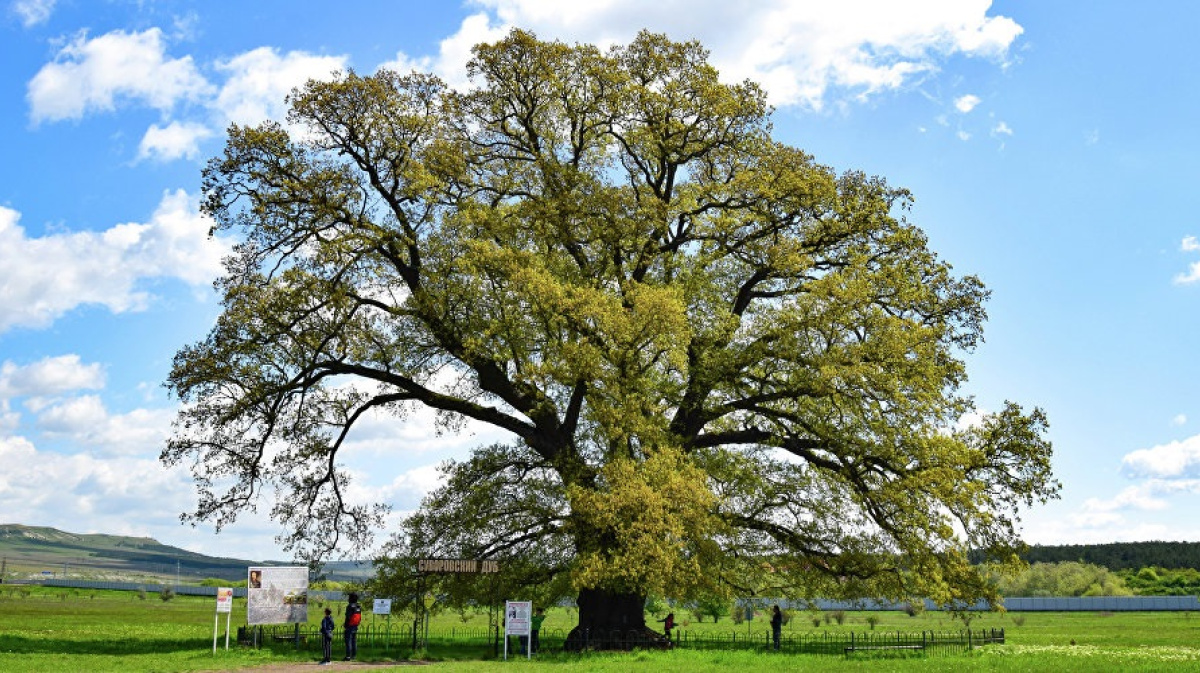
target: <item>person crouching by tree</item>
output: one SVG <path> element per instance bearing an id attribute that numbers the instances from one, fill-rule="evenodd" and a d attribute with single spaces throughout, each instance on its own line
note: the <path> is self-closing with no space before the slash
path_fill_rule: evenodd
<path id="1" fill-rule="evenodd" d="M 320 625 L 320 633 L 322 638 L 323 658 L 320 664 L 329 664 L 331 661 L 331 656 L 333 633 L 335 626 L 332 616 L 332 612 L 330 608 L 325 608 L 323 618 Z"/>
<path id="2" fill-rule="evenodd" d="M 349 593 L 348 598 L 349 602 L 346 608 L 344 624 L 344 636 L 346 655 L 344 659 L 345 661 L 353 660 L 357 655 L 357 633 L 361 618 L 362 611 L 358 603 L 358 595 L 355 593 Z"/>
<path id="3" fill-rule="evenodd" d="M 674 615 L 672 611 L 662 620 L 657 620 L 664 624 L 664 633 L 667 640 L 671 641 L 671 632 L 674 627 Z"/>

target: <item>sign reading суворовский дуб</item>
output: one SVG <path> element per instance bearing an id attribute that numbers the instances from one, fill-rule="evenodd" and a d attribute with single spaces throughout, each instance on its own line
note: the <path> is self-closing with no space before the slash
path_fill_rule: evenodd
<path id="1" fill-rule="evenodd" d="M 498 561 L 492 560 L 458 559 L 419 559 L 417 572 L 434 573 L 456 573 L 469 574 L 478 573 L 483 574 L 499 572 Z"/>

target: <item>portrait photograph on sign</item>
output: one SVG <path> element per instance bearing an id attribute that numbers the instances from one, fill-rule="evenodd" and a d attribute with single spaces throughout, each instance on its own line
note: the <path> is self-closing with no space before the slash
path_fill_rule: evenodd
<path id="1" fill-rule="evenodd" d="M 304 567 L 250 567 L 247 594 L 247 623 L 251 625 L 297 623 L 306 623 L 307 616 L 308 569 Z"/>

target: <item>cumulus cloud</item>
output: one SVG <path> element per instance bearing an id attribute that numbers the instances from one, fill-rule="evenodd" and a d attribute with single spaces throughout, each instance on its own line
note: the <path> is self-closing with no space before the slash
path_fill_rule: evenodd
<path id="1" fill-rule="evenodd" d="M 969 113 L 982 102 L 980 98 L 972 94 L 968 94 L 960 97 L 955 100 L 954 103 L 955 108 L 961 113 Z"/>
<path id="2" fill-rule="evenodd" d="M 992 128 L 992 135 L 996 136 L 1004 135 L 1012 137 L 1013 131 L 1004 121 L 1000 121 Z"/>
<path id="3" fill-rule="evenodd" d="M 543 0 L 475 0 L 487 13 L 492 31 L 514 25 L 534 30 L 540 37 L 603 44 L 629 41 L 642 27 L 667 34 L 674 39 L 698 39 L 712 51 L 714 61 L 727 80 L 753 79 L 765 85 L 774 104 L 822 108 L 831 92 L 840 90 L 859 98 L 900 87 L 937 70 L 944 59 L 961 54 L 1002 60 L 1023 28 L 1008 17 L 988 15 L 992 0 L 932 0 L 915 5 L 875 0 L 848 0 L 832 3 L 815 0 L 766 0 L 754 3 L 701 3 L 667 0 L 648 4 L 634 0 L 560 4 Z M 479 33 L 478 23 L 468 27 Z"/>
<path id="4" fill-rule="evenodd" d="M 1123 466 L 1130 474 L 1164 478 L 1183 477 L 1195 473 L 1200 465 L 1200 435 L 1195 435 L 1180 441 L 1174 441 L 1146 449 L 1135 450 L 1123 457 Z"/>
<path id="5" fill-rule="evenodd" d="M 1114 497 L 1108 500 L 1093 498 L 1086 499 L 1082 507 L 1083 511 L 1089 513 L 1106 513 L 1125 509 L 1148 510 L 1162 510 L 1167 508 L 1167 502 L 1154 496 L 1155 487 L 1153 483 L 1126 487 Z"/>
<path id="6" fill-rule="evenodd" d="M 0 268 L 5 268 L 4 292 L 0 293 L 0 333 L 15 326 L 42 327 L 75 307 L 86 304 L 99 304 L 116 313 L 146 308 L 152 296 L 140 288 L 142 280 L 154 278 L 174 278 L 197 287 L 206 286 L 221 273 L 220 261 L 232 246 L 228 239 L 208 237 L 211 221 L 199 213 L 197 201 L 182 190 L 166 193 L 148 222 L 119 224 L 101 232 L 85 231 L 29 237 L 19 225 L 19 212 L 0 206 Z"/>
<path id="7" fill-rule="evenodd" d="M 241 124 L 256 124 L 268 119 L 282 120 L 286 112 L 284 98 L 293 88 L 301 85 L 310 79 L 329 79 L 333 72 L 345 69 L 347 62 L 346 56 L 323 56 L 294 51 L 281 56 L 274 48 L 261 47 L 216 64 L 216 69 L 225 74 L 227 78 L 212 104 L 226 121 Z"/>
<path id="8" fill-rule="evenodd" d="M 98 395 L 84 395 L 60 401 L 40 411 L 37 420 L 37 427 L 48 439 L 69 439 L 74 445 L 93 447 L 108 455 L 156 455 L 169 435 L 171 421 L 174 417 L 174 411 L 165 409 L 137 409 L 125 414 L 110 414 Z"/>
<path id="9" fill-rule="evenodd" d="M 1178 414 L 1172 418 L 1171 424 L 1175 426 L 1181 426 L 1186 425 L 1188 419 L 1186 415 L 1181 413 L 1182 414 Z"/>
<path id="10" fill-rule="evenodd" d="M 82 390 L 103 389 L 105 382 L 105 371 L 99 363 L 84 364 L 76 353 L 61 356 L 49 357 L 27 365 L 19 365 L 10 361 L 0 363 L 0 399 L 10 399 L 16 397 L 44 397 Z"/>
<path id="11" fill-rule="evenodd" d="M 1189 265 L 1188 271 L 1177 275 L 1174 279 L 1175 284 L 1191 284 L 1200 281 L 1200 262 L 1194 262 Z M 1200 251 L 1200 241 L 1194 236 L 1187 236 L 1181 240 L 1180 250 L 1183 252 L 1195 252 Z"/>
<path id="12" fill-rule="evenodd" d="M 200 154 L 199 142 L 215 135 L 214 131 L 201 123 L 174 121 L 163 127 L 153 123 L 147 130 L 140 143 L 138 157 L 140 159 L 150 158 L 162 161 L 168 161 L 181 158 L 194 159 Z"/>
<path id="13" fill-rule="evenodd" d="M 20 19 L 24 27 L 29 28 L 42 23 L 49 19 L 57 0 L 17 0 L 12 5 L 12 10 Z"/>
<path id="14" fill-rule="evenodd" d="M 466 65 L 471 56 L 471 48 L 478 44 L 497 41 L 509 32 L 509 25 L 493 25 L 486 14 L 474 14 L 463 20 L 457 33 L 440 41 L 438 55 L 413 57 L 401 52 L 392 60 L 379 65 L 377 69 L 388 69 L 404 74 L 415 70 L 421 72 L 432 72 L 444 80 L 453 88 L 466 89 L 470 84 L 466 74 Z M 564 3 L 554 8 L 568 12 L 581 3 Z"/>
<path id="15" fill-rule="evenodd" d="M 191 507 L 194 501 L 182 472 L 165 470 L 154 458 L 99 458 L 86 454 L 64 454 L 51 451 L 39 451 L 30 440 L 19 437 L 0 437 L 0 463 L 6 466 L 0 473 L 0 509 L 10 521 L 40 522 L 74 532 L 82 532 L 81 527 L 100 532 L 111 532 L 126 527 L 130 512 L 138 512 L 138 523 L 143 526 L 173 524 L 179 512 Z"/>
<path id="16" fill-rule="evenodd" d="M 196 68 L 190 56 L 176 59 L 167 58 L 161 29 L 151 28 L 141 32 L 129 33 L 119 30 L 94 38 L 81 33 L 59 51 L 54 61 L 43 66 L 28 84 L 26 93 L 33 122 L 81 118 L 86 112 L 114 110 L 119 100 L 126 99 L 164 111 L 169 110 L 181 101 L 198 99 L 211 92 L 211 86 Z"/>

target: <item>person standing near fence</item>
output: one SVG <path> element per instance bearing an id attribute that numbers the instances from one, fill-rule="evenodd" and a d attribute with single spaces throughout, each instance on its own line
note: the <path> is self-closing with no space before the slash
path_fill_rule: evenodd
<path id="1" fill-rule="evenodd" d="M 657 620 L 664 624 L 664 633 L 667 640 L 671 642 L 671 632 L 674 627 L 674 615 L 672 611 L 662 620 Z"/>
<path id="2" fill-rule="evenodd" d="M 361 621 L 362 610 L 358 603 L 358 596 L 355 592 L 348 595 L 348 602 L 346 609 L 344 624 L 344 637 L 346 653 L 344 660 L 349 661 L 355 659 L 357 655 L 357 634 L 359 625 Z"/>
<path id="3" fill-rule="evenodd" d="M 530 654 L 537 654 L 540 648 L 539 633 L 542 624 L 546 618 L 544 613 L 544 609 L 539 607 L 531 619 L 530 650 Z"/>
<path id="4" fill-rule="evenodd" d="M 779 605 L 777 604 L 773 606 L 771 621 L 771 626 L 773 642 L 773 647 L 776 651 L 780 649 L 781 630 L 782 626 L 783 618 Z"/>
<path id="5" fill-rule="evenodd" d="M 322 665 L 328 665 L 331 661 L 331 656 L 333 633 L 335 626 L 332 616 L 332 612 L 330 608 L 325 608 L 323 618 L 320 625 L 320 633 L 322 638 L 323 654 Z"/>

